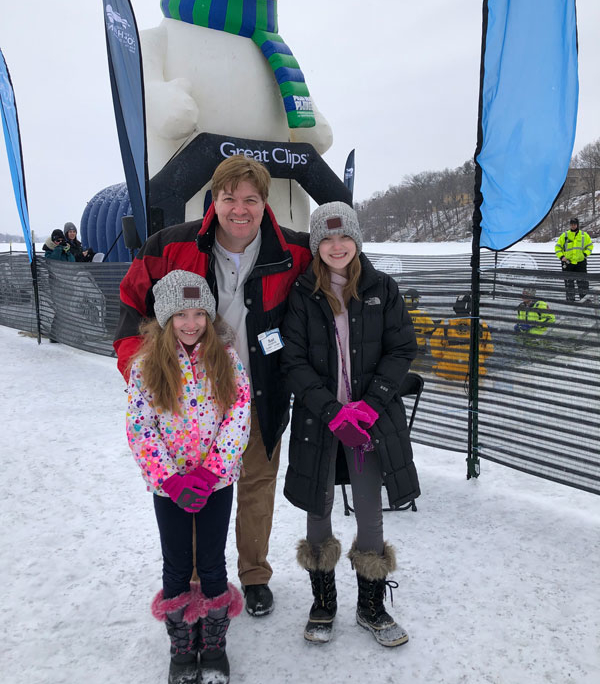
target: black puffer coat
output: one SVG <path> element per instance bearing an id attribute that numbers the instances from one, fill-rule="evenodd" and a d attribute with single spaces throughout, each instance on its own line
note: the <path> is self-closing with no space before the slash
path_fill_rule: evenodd
<path id="1" fill-rule="evenodd" d="M 404 407 L 398 391 L 418 350 L 413 326 L 395 281 L 386 274 L 375 270 L 366 257 L 360 255 L 362 272 L 358 287 L 359 301 L 351 299 L 348 310 L 352 397 L 353 402 L 362 399 L 378 412 L 379 418 L 370 430 L 375 452 L 366 452 L 365 458 L 378 457 L 390 505 L 400 505 L 420 495 L 418 479 L 413 460 Z M 318 515 L 324 513 L 325 494 L 333 436 L 327 425 L 343 406 L 337 400 L 338 360 L 333 313 L 324 295 L 319 290 L 313 295 L 315 276 L 311 266 L 292 286 L 282 330 L 285 344 L 282 354 L 281 368 L 295 397 L 292 416 L 289 458 L 284 494 L 295 506 Z"/>

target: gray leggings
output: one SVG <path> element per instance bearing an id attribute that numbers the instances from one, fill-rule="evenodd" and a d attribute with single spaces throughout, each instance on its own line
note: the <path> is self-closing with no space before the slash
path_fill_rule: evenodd
<path id="1" fill-rule="evenodd" d="M 358 551 L 374 551 L 380 556 L 383 552 L 383 542 L 382 479 L 378 458 L 374 452 L 366 452 L 362 472 L 358 473 L 355 468 L 353 448 L 344 448 L 351 483 L 352 499 L 357 526 L 356 545 Z M 330 463 L 325 502 L 325 513 L 321 516 L 307 513 L 307 540 L 315 548 L 332 535 L 331 514 L 333 506 L 335 490 L 335 467 L 339 440 L 335 439 L 330 454 Z"/>

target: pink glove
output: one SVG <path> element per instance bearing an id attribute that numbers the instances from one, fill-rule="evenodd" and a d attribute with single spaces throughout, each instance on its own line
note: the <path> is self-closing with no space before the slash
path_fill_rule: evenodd
<path id="1" fill-rule="evenodd" d="M 328 427 L 339 440 L 345 445 L 351 447 L 356 447 L 369 442 L 370 438 L 369 434 L 359 425 L 359 421 L 364 423 L 369 420 L 369 415 L 363 411 L 349 405 L 345 405 L 333 419 L 329 422 Z"/>
<path id="2" fill-rule="evenodd" d="M 359 420 L 359 425 L 364 428 L 370 428 L 376 421 L 379 417 L 379 414 L 363 400 L 360 400 L 356 402 L 350 402 L 347 406 L 358 410 L 363 412 L 368 415 L 368 421 Z"/>
<path id="3" fill-rule="evenodd" d="M 210 488 L 212 493 L 214 487 L 220 480 L 219 476 L 214 473 L 203 466 L 201 466 L 190 472 L 190 474 L 203 480 Z"/>
<path id="4" fill-rule="evenodd" d="M 205 506 L 213 488 L 201 478 L 192 473 L 188 473 L 183 475 L 176 474 L 166 479 L 162 485 L 163 491 L 181 508 L 189 513 L 195 513 L 201 510 Z"/>

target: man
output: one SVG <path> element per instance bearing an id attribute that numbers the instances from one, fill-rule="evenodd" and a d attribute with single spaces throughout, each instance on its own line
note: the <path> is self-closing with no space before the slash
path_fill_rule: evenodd
<path id="1" fill-rule="evenodd" d="M 272 521 L 281 436 L 289 419 L 289 395 L 279 369 L 281 342 L 279 327 L 285 311 L 287 295 L 297 276 L 305 271 L 311 259 L 308 235 L 279 227 L 270 208 L 266 203 L 271 179 L 265 167 L 252 159 L 240 155 L 229 157 L 218 166 L 212 178 L 212 195 L 214 200 L 202 221 L 193 221 L 164 229 L 149 238 L 140 250 L 121 284 L 121 314 L 114 345 L 119 358 L 119 369 L 126 375 L 126 363 L 139 345 L 138 329 L 141 318 L 153 316 L 152 285 L 171 270 L 180 269 L 192 271 L 205 277 L 217 301 L 217 311 L 237 333 L 236 349 L 250 374 L 252 393 L 252 420 L 250 442 L 243 456 L 244 472 L 238 483 L 236 531 L 238 554 L 238 572 L 246 600 L 246 611 L 255 616 L 269 614 L 273 608 L 273 597 L 268 584 L 273 571 L 266 558 Z"/>
<path id="2" fill-rule="evenodd" d="M 427 341 L 435 329 L 435 325 L 431 317 L 423 311 L 419 309 L 420 294 L 415 288 L 409 288 L 404 295 L 404 300 L 412 320 L 416 335 L 419 352 L 422 354 L 426 353 Z"/>
<path id="3" fill-rule="evenodd" d="M 555 246 L 555 252 L 561 263 L 563 271 L 582 273 L 587 273 L 587 264 L 586 260 L 593 250 L 593 243 L 588 233 L 580 230 L 578 217 L 574 217 L 570 221 L 569 230 L 562 233 Z M 570 302 L 575 302 L 575 278 L 565 278 L 566 299 Z M 579 277 L 576 282 L 580 301 L 589 293 L 589 280 Z"/>
<path id="4" fill-rule="evenodd" d="M 514 328 L 517 333 L 525 333 L 532 336 L 541 336 L 546 334 L 549 325 L 555 324 L 555 315 L 549 310 L 546 302 L 536 298 L 536 290 L 530 287 L 524 289 L 522 293 L 522 301 L 517 308 L 517 317 L 518 321 Z"/>
<path id="5" fill-rule="evenodd" d="M 446 320 L 442 320 L 434 331 L 430 340 L 431 354 L 437 361 L 432 370 L 439 376 L 454 381 L 467 383 L 469 375 L 469 366 L 472 298 L 470 292 L 458 296 L 453 308 L 458 318 L 450 318 Z M 490 329 L 487 323 L 479 320 L 479 362 L 478 371 L 480 378 L 488 373 L 484 363 L 494 350 Z"/>

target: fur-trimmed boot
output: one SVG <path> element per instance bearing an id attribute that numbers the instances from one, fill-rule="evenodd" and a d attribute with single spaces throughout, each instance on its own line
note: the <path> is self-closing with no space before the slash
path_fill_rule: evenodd
<path id="1" fill-rule="evenodd" d="M 309 614 L 309 619 L 304 630 L 304 638 L 313 643 L 328 643 L 331 638 L 333 623 L 337 609 L 337 595 L 335 583 L 335 573 L 334 569 L 341 555 L 341 546 L 339 541 L 333 536 L 327 539 L 315 549 L 307 540 L 301 540 L 297 546 L 297 560 L 300 566 L 309 572 L 314 601 Z"/>
<path id="2" fill-rule="evenodd" d="M 398 583 L 386 580 L 387 575 L 395 570 L 396 566 L 395 552 L 391 545 L 384 543 L 383 555 L 379 555 L 372 551 L 362 552 L 357 550 L 355 541 L 347 555 L 356 571 L 358 586 L 358 598 L 356 618 L 358 624 L 372 633 L 377 641 L 381 645 L 389 647 L 398 646 L 408 641 L 408 636 L 404 629 L 386 612 L 383 601 L 386 591 L 386 586 L 390 586 L 390 595 L 392 588 L 397 588 Z"/>
<path id="3" fill-rule="evenodd" d="M 151 607 L 153 616 L 160 621 L 165 623 L 171 642 L 170 652 L 171 656 L 168 679 L 168 684 L 197 684 L 198 622 L 202 609 L 202 595 L 199 583 L 191 583 L 189 592 L 185 592 L 173 598 L 164 599 L 162 590 L 155 596 Z"/>
<path id="4" fill-rule="evenodd" d="M 229 684 L 230 669 L 226 651 L 226 635 L 231 619 L 239 615 L 243 606 L 243 599 L 238 589 L 229 583 L 227 591 L 217 597 L 211 598 L 204 597 L 204 603 L 200 621 L 199 646 L 200 660 L 198 674 L 198 684 Z"/>

